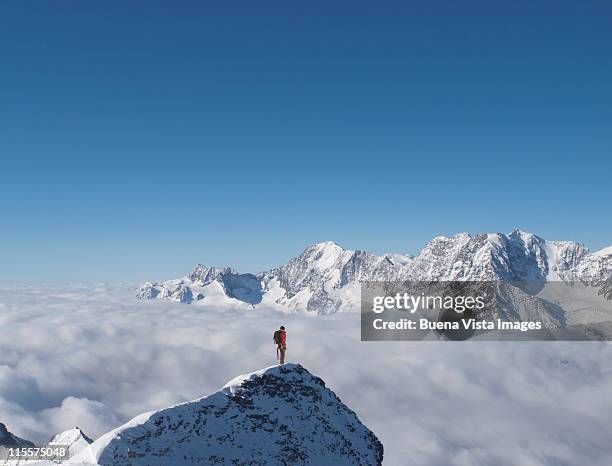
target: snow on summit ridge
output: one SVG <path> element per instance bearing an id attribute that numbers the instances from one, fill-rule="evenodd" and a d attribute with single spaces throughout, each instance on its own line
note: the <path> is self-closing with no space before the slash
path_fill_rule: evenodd
<path id="1" fill-rule="evenodd" d="M 329 240 L 313 244 L 286 264 L 268 271 L 252 274 L 240 274 L 230 268 L 209 267 L 199 264 L 195 270 L 183 278 L 164 282 L 149 282 L 141 286 L 137 296 L 144 299 L 164 299 L 187 303 L 254 309 L 260 307 L 273 308 L 288 312 L 310 312 L 321 314 L 357 309 L 359 305 L 359 282 L 366 280 L 386 281 L 397 280 L 487 281 L 491 280 L 514 281 L 580 281 L 599 286 L 612 278 L 612 246 L 593 253 L 582 244 L 570 241 L 549 241 L 531 233 L 516 229 L 507 234 L 493 233 L 472 235 L 467 233 L 461 233 L 451 236 L 438 236 L 429 241 L 416 257 L 400 254 L 375 255 L 363 250 L 348 250 Z"/>
<path id="2" fill-rule="evenodd" d="M 160 410 L 142 414 L 104 435 L 69 460 L 68 464 L 115 466 L 129 464 L 133 466 L 146 465 L 151 466 L 205 464 L 327 465 L 382 465 L 383 447 L 377 438 L 337 396 L 317 377 L 298 364 L 285 364 L 268 368 L 235 378 L 218 391 L 208 396 Z"/>
<path id="3" fill-rule="evenodd" d="M 48 447 L 59 446 L 63 446 L 68 447 L 69 452 L 68 456 L 73 457 L 93 442 L 93 440 L 84 433 L 83 433 L 79 427 L 73 427 L 54 436 L 47 445 Z"/>

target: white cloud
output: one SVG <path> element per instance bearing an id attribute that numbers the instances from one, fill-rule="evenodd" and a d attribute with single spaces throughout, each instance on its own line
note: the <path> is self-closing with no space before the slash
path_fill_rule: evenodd
<path id="1" fill-rule="evenodd" d="M 612 396 L 612 345 L 590 342 L 360 342 L 359 315 L 349 314 L 326 318 L 282 316 L 274 312 L 203 311 L 201 307 L 165 302 L 142 302 L 133 298 L 135 291 L 123 287 L 87 286 L 62 289 L 16 288 L 0 290 L 0 418 L 15 434 L 41 442 L 57 432 L 76 425 L 95 437 L 139 413 L 206 395 L 236 376 L 275 363 L 272 331 L 283 322 L 288 327 L 289 360 L 301 363 L 324 380 L 381 440 L 385 447 L 385 464 L 464 465 L 496 464 L 503 465 L 612 464 Z"/>

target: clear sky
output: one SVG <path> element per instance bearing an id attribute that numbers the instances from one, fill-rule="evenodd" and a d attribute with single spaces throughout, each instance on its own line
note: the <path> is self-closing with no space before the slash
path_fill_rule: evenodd
<path id="1" fill-rule="evenodd" d="M 284 0 L 276 2 L 156 2 L 6 1 L 0 8 L 0 282 L 167 279 L 185 274 L 198 262 L 256 271 L 279 265 L 312 243 L 331 239 L 346 247 L 382 252 L 418 252 L 431 237 L 460 232 L 509 231 L 516 227 L 553 239 L 572 239 L 596 249 L 612 243 L 612 4 L 606 1 L 432 2 L 301 2 Z"/>

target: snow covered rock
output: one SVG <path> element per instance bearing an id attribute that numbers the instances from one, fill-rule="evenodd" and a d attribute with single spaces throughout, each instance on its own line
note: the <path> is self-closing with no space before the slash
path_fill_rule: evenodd
<path id="1" fill-rule="evenodd" d="M 204 286 L 208 284 L 222 276 L 235 273 L 235 271 L 228 267 L 223 268 L 215 267 L 208 267 L 201 264 L 198 264 L 194 270 L 194 271 L 189 274 L 187 278 L 195 285 Z"/>
<path id="2" fill-rule="evenodd" d="M 47 445 L 48 447 L 59 446 L 68 447 L 69 452 L 67 457 L 73 457 L 93 442 L 94 441 L 81 431 L 78 426 L 55 435 Z"/>
<path id="3" fill-rule="evenodd" d="M 170 465 L 176 466 L 197 464 L 302 465 L 382 465 L 383 446 L 374 434 L 362 424 L 354 413 L 317 377 L 298 364 L 286 364 L 272 367 L 234 379 L 216 393 L 200 399 L 138 416 L 122 426 L 104 435 L 69 460 L 69 464 L 130 465 Z"/>
<path id="4" fill-rule="evenodd" d="M 398 278 L 403 266 L 409 259 L 403 255 L 404 262 L 397 261 L 400 255 L 395 255 L 395 261 L 389 256 L 378 257 L 365 251 L 356 251 L 346 250 L 332 242 L 324 242 L 309 247 L 300 255 L 290 260 L 288 264 L 258 275 L 262 281 L 262 288 L 274 298 L 265 300 L 266 305 L 297 310 L 302 310 L 324 314 L 334 313 L 345 308 L 357 305 L 359 294 L 358 283 L 363 280 L 393 280 Z"/>

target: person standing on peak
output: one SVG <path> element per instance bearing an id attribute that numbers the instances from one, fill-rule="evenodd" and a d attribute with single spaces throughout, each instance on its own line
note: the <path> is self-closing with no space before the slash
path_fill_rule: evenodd
<path id="1" fill-rule="evenodd" d="M 277 360 L 279 357 L 280 352 L 280 364 L 284 364 L 285 360 L 286 348 L 286 332 L 285 327 L 281 325 L 279 330 L 275 331 L 273 338 L 274 342 L 277 346 Z"/>

